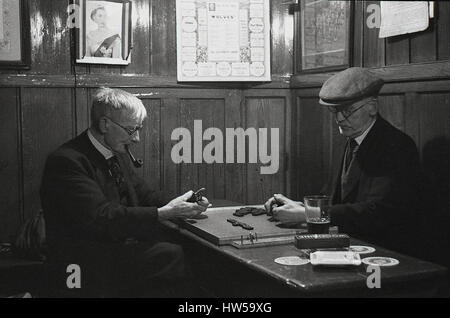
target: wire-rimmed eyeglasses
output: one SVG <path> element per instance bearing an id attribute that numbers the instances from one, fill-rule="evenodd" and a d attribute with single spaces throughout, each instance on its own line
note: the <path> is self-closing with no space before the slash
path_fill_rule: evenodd
<path id="1" fill-rule="evenodd" d="M 344 118 L 347 119 L 360 109 L 366 105 L 371 101 L 375 99 L 373 98 L 369 98 L 361 101 L 352 105 L 352 106 L 348 107 L 348 105 L 342 106 L 327 106 L 329 111 L 335 115 L 337 115 L 337 113 L 341 113 Z M 362 103 L 359 105 L 357 104 Z"/>
<path id="2" fill-rule="evenodd" d="M 131 129 L 120 124 L 111 119 L 112 118 L 106 117 L 107 118 L 112 122 L 117 125 L 123 129 L 131 136 L 135 135 L 135 134 L 143 128 L 143 125 L 139 125 Z"/>

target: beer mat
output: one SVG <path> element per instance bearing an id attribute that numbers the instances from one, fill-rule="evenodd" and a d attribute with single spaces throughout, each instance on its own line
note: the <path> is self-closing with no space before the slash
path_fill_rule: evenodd
<path id="1" fill-rule="evenodd" d="M 349 251 L 354 252 L 360 254 L 369 254 L 375 252 L 375 248 L 367 246 L 352 245 L 349 247 Z"/>
<path id="2" fill-rule="evenodd" d="M 289 256 L 285 257 L 280 257 L 275 259 L 274 261 L 279 264 L 284 265 L 294 266 L 299 265 L 303 265 L 309 263 L 309 259 L 303 258 L 301 258 L 297 256 Z"/>
<path id="3" fill-rule="evenodd" d="M 399 261 L 396 259 L 388 257 L 369 257 L 362 259 L 362 262 L 367 265 L 386 266 L 394 266 L 399 264 Z"/>

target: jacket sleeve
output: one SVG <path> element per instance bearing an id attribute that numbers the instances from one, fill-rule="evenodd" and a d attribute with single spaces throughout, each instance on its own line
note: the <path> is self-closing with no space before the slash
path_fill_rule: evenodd
<path id="1" fill-rule="evenodd" d="M 132 176 L 131 176 L 134 188 L 136 192 L 139 202 L 140 206 L 154 206 L 161 207 L 167 204 L 167 200 L 165 200 L 163 191 L 155 191 L 151 189 L 145 181 L 136 174 L 137 173 L 132 172 Z"/>
<path id="2" fill-rule="evenodd" d="M 45 167 L 41 191 L 41 196 L 43 208 L 52 214 L 50 217 L 75 233 L 79 231 L 101 240 L 121 240 L 128 237 L 135 237 L 137 229 L 141 229 L 143 225 L 150 226 L 156 223 L 158 216 L 156 206 L 127 207 L 108 200 L 97 182 L 93 174 L 82 161 L 63 156 L 49 156 Z"/>
<path id="3" fill-rule="evenodd" d="M 360 233 L 371 234 L 378 231 L 383 228 L 383 224 L 389 222 L 388 218 L 390 213 L 394 208 L 395 204 L 392 200 L 392 195 L 389 194 L 394 187 L 395 180 L 392 176 L 374 177 L 368 195 L 365 200 L 353 203 L 335 204 L 330 211 L 332 223 L 339 226 L 341 231 L 352 234 Z"/>

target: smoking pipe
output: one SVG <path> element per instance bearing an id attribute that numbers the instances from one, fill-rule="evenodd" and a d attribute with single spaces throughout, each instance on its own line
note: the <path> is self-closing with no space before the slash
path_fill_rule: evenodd
<path id="1" fill-rule="evenodd" d="M 127 146 L 125 147 L 128 154 L 133 164 L 136 168 L 139 168 L 143 166 L 143 160 L 141 159 L 136 159 L 131 152 L 127 144 Z"/>

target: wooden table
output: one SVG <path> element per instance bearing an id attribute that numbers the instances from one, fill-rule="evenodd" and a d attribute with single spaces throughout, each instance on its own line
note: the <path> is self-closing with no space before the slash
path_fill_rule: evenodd
<path id="1" fill-rule="evenodd" d="M 391 267 L 381 267 L 381 288 L 375 288 L 371 289 L 367 287 L 367 279 L 371 272 L 366 272 L 367 266 L 363 264 L 357 267 L 347 268 L 317 268 L 310 264 L 295 266 L 279 265 L 273 261 L 278 257 L 299 255 L 302 253 L 292 244 L 241 249 L 227 245 L 219 246 L 171 222 L 164 223 L 180 235 L 180 240 L 186 249 L 186 253 L 193 263 L 194 270 L 213 293 L 211 296 L 227 297 L 365 297 L 432 296 L 436 294 L 446 274 L 446 269 L 438 265 L 394 252 L 372 244 L 353 239 L 350 244 L 372 246 L 377 250 L 373 253 L 361 255 L 361 259 L 368 256 L 382 256 L 391 257 L 399 260 L 401 264 Z"/>

